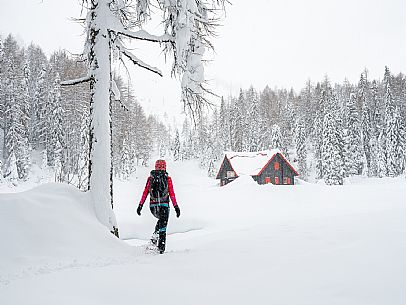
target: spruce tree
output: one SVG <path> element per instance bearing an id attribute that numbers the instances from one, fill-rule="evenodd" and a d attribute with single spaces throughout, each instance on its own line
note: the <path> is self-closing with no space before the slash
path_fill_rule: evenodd
<path id="1" fill-rule="evenodd" d="M 54 160 L 58 159 L 61 163 L 63 158 L 63 153 L 65 149 L 64 111 L 62 107 L 61 92 L 60 82 L 60 78 L 58 73 L 54 75 L 53 87 L 50 92 L 49 97 L 48 108 L 47 139 L 46 144 L 47 150 L 48 162 L 51 162 L 50 165 L 54 165 Z"/>
<path id="2" fill-rule="evenodd" d="M 4 182 L 5 183 L 6 180 L 5 180 L 3 172 L 3 163 L 0 159 L 0 184 L 1 186 Z"/>
<path id="3" fill-rule="evenodd" d="M 175 136 L 174 147 L 173 151 L 173 155 L 174 161 L 179 161 L 180 159 L 180 151 L 181 147 L 180 142 L 180 138 L 178 129 L 176 129 Z"/>
<path id="4" fill-rule="evenodd" d="M 40 73 L 38 77 L 38 81 L 35 94 L 35 99 L 33 107 L 34 107 L 34 111 L 35 119 L 33 119 L 33 123 L 36 125 L 32 127 L 34 131 L 32 132 L 34 133 L 33 137 L 36 141 L 36 147 L 42 148 L 46 148 L 48 144 L 48 135 L 47 131 L 49 115 L 49 107 L 48 103 L 49 91 L 49 87 L 47 81 L 47 72 L 45 69 L 40 71 Z M 49 158 L 48 161 L 50 162 L 53 158 Z"/>
<path id="5" fill-rule="evenodd" d="M 78 175 L 78 188 L 84 191 L 88 189 L 88 185 L 89 181 L 88 179 L 89 157 L 89 135 L 88 131 L 89 125 L 89 118 L 85 113 L 82 118 L 80 129 L 80 141 L 81 149 L 78 158 L 77 177 Z"/>
<path id="6" fill-rule="evenodd" d="M 281 150 L 285 155 L 285 148 L 281 130 L 279 126 L 280 125 L 275 124 L 272 126 L 270 143 L 270 149 L 277 149 Z"/>
<path id="7" fill-rule="evenodd" d="M 326 113 L 323 123 L 323 142 L 321 150 L 322 155 L 323 175 L 324 180 L 326 184 L 331 185 L 343 185 L 343 167 L 342 150 L 340 141 L 339 130 L 337 130 L 337 120 L 333 113 Z"/>
<path id="8" fill-rule="evenodd" d="M 371 106 L 372 100 L 371 96 L 370 87 L 367 77 L 367 72 L 365 71 L 361 76 L 358 86 L 357 99 L 359 104 L 361 108 L 361 124 L 362 144 L 362 148 L 363 158 L 365 161 L 364 168 L 364 172 L 369 176 L 374 176 L 373 171 L 371 171 L 371 159 L 373 158 L 371 150 L 371 138 L 374 137 L 374 133 L 372 131 L 372 121 Z"/>
<path id="9" fill-rule="evenodd" d="M 247 119 L 248 123 L 247 124 L 247 134 L 246 132 L 248 150 L 252 152 L 257 151 L 260 149 L 261 132 L 260 127 L 261 129 L 261 119 L 259 105 L 259 98 L 257 93 L 252 86 L 247 90 L 246 98 L 248 106 Z"/>
<path id="10" fill-rule="evenodd" d="M 405 148 L 404 145 L 405 141 L 404 134 L 404 124 L 401 119 L 398 106 L 396 107 L 393 114 L 393 117 L 389 116 L 387 119 L 386 134 L 386 152 L 387 172 L 388 176 L 392 177 L 397 176 L 403 173 L 404 169 Z"/>
<path id="11" fill-rule="evenodd" d="M 39 119 L 42 118 L 44 111 L 43 107 L 46 107 L 46 102 L 48 91 L 47 77 L 48 63 L 46 56 L 40 47 L 33 44 L 30 44 L 27 48 L 26 52 L 27 62 L 27 80 L 28 100 L 30 107 L 29 141 L 32 147 L 36 149 L 38 145 L 38 136 L 42 137 L 42 133 L 44 128 L 42 124 L 39 123 Z"/>
<path id="12" fill-rule="evenodd" d="M 303 120 L 304 119 L 300 118 L 297 121 L 295 129 L 295 135 L 294 137 L 295 141 L 296 151 L 298 162 L 298 171 L 301 178 L 305 180 L 307 179 L 308 175 L 307 161 L 306 132 Z"/>
<path id="13" fill-rule="evenodd" d="M 6 172 L 5 176 L 7 179 L 9 181 L 14 185 L 16 186 L 18 182 L 19 176 L 17 168 L 17 162 L 16 157 L 14 151 L 12 151 L 8 159 Z"/>
<path id="14" fill-rule="evenodd" d="M 316 107 L 315 105 L 316 112 L 314 121 L 313 126 L 313 131 L 311 134 L 313 138 L 314 148 L 314 152 L 316 175 L 316 179 L 323 179 L 322 149 L 323 141 L 323 133 L 324 123 L 323 125 L 324 118 L 325 106 L 330 98 L 330 94 L 331 88 L 328 82 L 325 82 L 323 88 L 319 82 L 316 86 L 315 91 Z"/>
<path id="15" fill-rule="evenodd" d="M 230 115 L 231 127 L 231 136 L 232 140 L 231 142 L 233 151 L 243 151 L 246 147 L 246 136 L 245 138 L 246 128 L 245 130 L 246 122 L 245 97 L 242 89 L 240 89 L 239 97 L 233 101 Z"/>
<path id="16" fill-rule="evenodd" d="M 387 176 L 388 172 L 387 167 L 386 148 L 385 150 L 386 144 L 385 137 L 384 137 L 382 132 L 381 132 L 377 139 L 376 152 L 377 175 L 379 177 L 383 177 Z"/>
<path id="17" fill-rule="evenodd" d="M 399 141 L 399 133 L 400 133 L 398 121 L 398 111 L 396 108 L 391 86 L 392 84 L 392 77 L 388 68 L 389 67 L 385 67 L 384 83 L 385 89 L 385 118 L 386 124 L 384 132 L 384 139 L 386 162 L 387 175 L 391 177 L 397 176 L 399 173 L 398 161 L 397 148 Z"/>
<path id="18" fill-rule="evenodd" d="M 15 39 L 10 35 L 4 40 L 3 50 L 4 54 L 3 91 L 3 114 L 4 116 L 3 125 L 5 137 L 4 142 L 3 158 L 7 160 L 7 173 L 14 173 L 14 165 L 17 168 L 18 178 L 22 179 L 26 179 L 28 175 L 29 163 L 29 154 L 27 141 L 25 139 L 28 133 L 26 128 L 27 126 L 23 124 L 26 120 L 24 113 L 25 97 L 26 99 L 24 84 L 24 54 L 19 48 Z"/>
<path id="19" fill-rule="evenodd" d="M 224 100 L 222 96 L 221 101 L 219 119 L 220 125 L 219 123 L 220 133 L 220 142 L 221 148 L 219 148 L 223 151 L 227 151 L 231 150 L 231 138 L 230 127 L 231 129 L 230 120 L 230 111 L 228 106 Z"/>
<path id="20" fill-rule="evenodd" d="M 346 142 L 348 146 L 346 150 L 346 161 L 347 159 L 346 170 L 349 175 L 359 175 L 362 173 L 363 167 L 362 141 L 361 136 L 361 125 L 359 119 L 359 115 L 357 110 L 356 99 L 356 94 L 351 93 L 347 103 L 347 140 Z"/>
<path id="21" fill-rule="evenodd" d="M 343 144 L 342 125 L 342 121 L 340 117 L 341 110 L 338 104 L 337 99 L 332 90 L 328 80 L 326 79 L 323 85 L 323 103 L 326 107 L 323 122 L 322 131 L 321 161 L 323 178 L 327 185 L 342 185 L 345 171 L 344 170 L 344 162 L 343 153 L 344 149 Z"/>

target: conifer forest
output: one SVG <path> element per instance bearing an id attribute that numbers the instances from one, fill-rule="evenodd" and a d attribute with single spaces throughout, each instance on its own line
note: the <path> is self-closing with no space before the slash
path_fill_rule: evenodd
<path id="1" fill-rule="evenodd" d="M 112 155 L 114 175 L 124 179 L 128 178 L 139 165 L 149 165 L 152 151 L 157 151 L 160 156 L 181 160 L 198 159 L 211 177 L 215 176 L 224 151 L 256 151 L 279 147 L 297 166 L 302 180 L 323 180 L 328 184 L 342 184 L 345 177 L 356 175 L 375 177 L 394 177 L 404 173 L 406 166 L 406 79 L 404 74 L 393 75 L 388 67 L 382 67 L 382 79 L 370 79 L 367 70 L 360 72 L 359 82 L 353 85 L 346 80 L 339 84 L 331 83 L 327 75 L 323 80 L 308 80 L 300 91 L 287 88 L 273 88 L 271 84 L 263 88 L 241 88 L 239 94 L 234 96 L 212 97 L 211 104 L 206 111 L 201 110 L 194 120 L 186 118 L 180 129 L 151 115 L 146 115 L 128 81 L 116 76 L 115 81 L 120 92 L 120 100 L 111 99 L 112 124 Z M 71 183 L 84 190 L 88 188 L 89 136 L 89 86 L 85 83 L 72 87 L 61 86 L 61 81 L 77 78 L 84 74 L 85 65 L 64 51 L 57 51 L 47 57 L 39 46 L 31 44 L 27 47 L 21 47 L 13 36 L 9 35 L 0 39 L 0 143 L 1 179 L 14 183 L 28 178 L 33 156 L 41 159 L 41 168 L 51 168 L 55 173 L 55 181 Z"/>

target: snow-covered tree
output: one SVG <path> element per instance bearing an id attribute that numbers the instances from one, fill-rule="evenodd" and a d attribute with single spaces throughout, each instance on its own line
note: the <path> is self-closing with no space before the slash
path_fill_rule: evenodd
<path id="1" fill-rule="evenodd" d="M 374 171 L 371 169 L 373 161 L 374 156 L 372 154 L 372 142 L 372 138 L 375 138 L 375 134 L 372 129 L 371 120 L 371 113 L 369 108 L 367 105 L 363 105 L 362 110 L 361 121 L 363 152 L 366 164 L 364 170 L 368 171 L 367 172 L 368 176 L 374 176 Z"/>
<path id="2" fill-rule="evenodd" d="M 62 149 L 60 142 L 57 142 L 55 149 L 54 160 L 54 172 L 55 182 L 61 182 L 63 181 L 62 170 L 62 163 L 61 159 Z"/>
<path id="3" fill-rule="evenodd" d="M 313 125 L 314 114 L 316 113 L 315 108 L 315 91 L 313 86 L 310 80 L 308 80 L 304 89 L 302 89 L 298 98 L 299 100 L 296 112 L 302 114 L 303 119 L 306 132 L 306 137 L 309 137 L 311 129 Z"/>
<path id="4" fill-rule="evenodd" d="M 47 151 L 48 150 L 44 149 L 41 154 L 41 169 L 46 170 L 48 169 L 48 162 Z"/>
<path id="5" fill-rule="evenodd" d="M 18 150 L 19 159 L 17 161 L 17 166 L 19 174 L 19 178 L 25 180 L 28 178 L 31 165 L 30 147 L 29 144 L 28 138 L 27 136 L 23 138 Z"/>
<path id="6" fill-rule="evenodd" d="M 221 101 L 219 117 L 219 123 L 220 133 L 219 137 L 221 148 L 219 148 L 223 151 L 226 151 L 231 150 L 231 146 L 230 127 L 230 116 L 229 109 L 225 102 L 223 97 L 222 96 Z"/>
<path id="7" fill-rule="evenodd" d="M 387 170 L 388 176 L 394 177 L 403 173 L 405 164 L 405 142 L 404 123 L 401 119 L 398 107 L 396 107 L 392 117 L 387 118 L 386 135 L 386 152 Z"/>
<path id="8" fill-rule="evenodd" d="M 3 110 L 4 120 L 3 118 L 4 142 L 3 158 L 7 160 L 8 172 L 13 172 L 13 166 L 17 166 L 18 178 L 23 179 L 27 177 L 29 168 L 28 143 L 26 139 L 28 135 L 26 120 L 24 109 L 26 96 L 24 86 L 24 55 L 19 48 L 15 39 L 10 34 L 5 40 L 3 46 L 3 53 L 4 59 L 2 88 Z M 14 163 L 10 158 L 14 158 Z"/>
<path id="9" fill-rule="evenodd" d="M 361 125 L 359 120 L 359 116 L 356 103 L 356 94 L 351 93 L 346 106 L 347 115 L 347 119 L 346 152 L 346 170 L 348 175 L 359 175 L 362 173 L 363 165 L 362 141 L 361 136 Z"/>
<path id="10" fill-rule="evenodd" d="M 294 145 L 293 141 L 294 133 L 293 128 L 294 130 L 295 119 L 296 115 L 295 113 L 296 97 L 295 93 L 292 88 L 287 95 L 286 100 L 284 103 L 281 113 L 281 123 L 286 151 L 287 153 L 287 148 Z"/>
<path id="11" fill-rule="evenodd" d="M 60 82 L 60 78 L 58 73 L 56 73 L 53 83 L 53 87 L 49 93 L 48 112 L 47 136 L 46 145 L 47 151 L 48 161 L 50 165 L 54 165 L 54 160 L 59 159 L 59 162 L 62 162 L 62 155 L 65 148 L 64 111 L 62 107 L 61 92 Z"/>
<path id="12" fill-rule="evenodd" d="M 284 150 L 285 150 L 284 143 L 281 130 L 279 126 L 280 125 L 275 124 L 272 126 L 270 143 L 270 149 L 279 149 L 283 152 L 285 153 Z"/>
<path id="13" fill-rule="evenodd" d="M 314 147 L 314 154 L 316 174 L 316 178 L 319 179 L 323 178 L 322 150 L 323 140 L 323 131 L 324 125 L 323 123 L 324 119 L 325 105 L 331 97 L 331 88 L 328 82 L 324 82 L 324 90 L 319 83 L 315 89 L 315 98 L 316 102 L 315 111 L 315 118 L 313 124 L 312 123 L 313 129 L 311 135 L 313 139 Z"/>
<path id="14" fill-rule="evenodd" d="M 13 185 L 16 185 L 19 177 L 17 167 L 17 162 L 14 151 L 13 153 L 12 151 L 8 159 L 6 172 L 5 176 L 9 182 L 10 181 Z"/>
<path id="15" fill-rule="evenodd" d="M 238 99 L 233 100 L 231 106 L 230 117 L 231 129 L 230 127 L 231 135 L 231 147 L 233 151 L 242 151 L 246 150 L 247 146 L 246 136 L 247 128 L 246 119 L 247 121 L 247 116 L 244 93 L 241 88 Z"/>
<path id="16" fill-rule="evenodd" d="M 28 70 L 26 83 L 27 83 L 28 96 L 27 101 L 30 107 L 29 141 L 31 145 L 35 150 L 39 145 L 39 140 L 41 140 L 42 144 L 45 142 L 45 132 L 47 124 L 45 117 L 45 109 L 47 105 L 48 85 L 47 78 L 48 62 L 46 56 L 40 47 L 35 45 L 32 43 L 27 47 L 26 52 L 27 70 Z"/>
<path id="17" fill-rule="evenodd" d="M 323 85 L 324 89 L 322 94 L 323 104 L 325 107 L 322 131 L 321 162 L 323 178 L 327 185 L 339 185 L 343 184 L 344 172 L 343 146 L 342 123 L 340 116 L 341 111 L 336 97 L 331 88 L 327 79 L 326 79 Z"/>
<path id="18" fill-rule="evenodd" d="M 223 1 L 213 1 L 211 7 L 200 1 L 193 0 L 169 1 L 157 1 L 157 6 L 163 13 L 164 34 L 160 36 L 152 35 L 142 29 L 134 31 L 135 27 L 139 26 L 149 20 L 151 12 L 149 0 L 139 0 L 135 2 L 128 0 L 84 0 L 83 4 L 88 10 L 86 19 L 87 35 L 85 54 L 87 58 L 89 67 L 88 74 L 82 78 L 66 82 L 65 85 L 71 85 L 89 81 L 91 90 L 90 121 L 90 181 L 89 188 L 92 192 L 97 216 L 102 223 L 118 236 L 118 230 L 116 220 L 112 208 L 112 178 L 110 114 L 110 96 L 117 92 L 116 87 L 113 82 L 111 70 L 111 51 L 115 53 L 120 60 L 127 59 L 132 63 L 159 75 L 163 75 L 160 70 L 144 62 L 131 52 L 125 45 L 125 40 L 146 41 L 158 43 L 165 46 L 164 51 L 173 54 L 174 60 L 172 72 L 182 75 L 182 99 L 185 104 L 193 113 L 200 110 L 205 99 L 203 95 L 205 89 L 202 85 L 204 81 L 202 59 L 206 46 L 211 47 L 210 38 L 213 34 L 213 30 L 216 24 L 212 16 L 215 8 L 223 5 Z"/>
<path id="19" fill-rule="evenodd" d="M 378 177 L 382 177 L 387 176 L 387 164 L 386 157 L 385 142 L 385 138 L 383 137 L 383 133 L 382 133 L 378 136 L 376 146 L 376 155 L 377 175 Z"/>
<path id="20" fill-rule="evenodd" d="M 343 185 L 343 167 L 342 150 L 340 140 L 339 132 L 337 129 L 337 121 L 333 113 L 326 113 L 323 124 L 323 143 L 321 151 L 322 153 L 323 175 L 324 181 L 329 185 Z"/>
<path id="21" fill-rule="evenodd" d="M 80 131 L 80 144 L 82 148 L 80 151 L 80 154 L 78 158 L 78 167 L 77 171 L 78 181 L 78 188 L 82 190 L 87 190 L 89 183 L 89 177 L 88 173 L 89 167 L 89 134 L 88 130 L 89 126 L 89 118 L 87 115 L 83 115 Z"/>
<path id="22" fill-rule="evenodd" d="M 247 134 L 248 150 L 252 152 L 259 150 L 260 143 L 261 137 L 261 119 L 259 105 L 259 98 L 257 93 L 252 86 L 248 90 L 246 96 L 248 107 L 248 112 L 247 110 L 248 118 L 248 127 Z"/>
<path id="23" fill-rule="evenodd" d="M 47 80 L 46 70 L 42 68 L 38 77 L 34 95 L 34 104 L 32 105 L 33 109 L 33 117 L 31 126 L 32 130 L 30 133 L 32 137 L 36 142 L 35 146 L 43 148 L 47 146 L 47 133 L 49 109 L 48 108 L 48 94 L 49 90 Z"/>
<path id="24" fill-rule="evenodd" d="M 402 173 L 404 169 L 404 154 L 405 150 L 404 145 L 405 141 L 404 134 L 404 123 L 400 115 L 399 109 L 393 96 L 392 83 L 392 77 L 388 68 L 389 67 L 385 67 L 384 83 L 385 89 L 385 114 L 386 126 L 383 134 L 384 136 L 383 141 L 385 141 L 385 151 L 387 175 L 393 177 Z"/>
<path id="25" fill-rule="evenodd" d="M 0 159 L 0 185 L 6 182 L 5 181 L 5 180 L 3 172 L 3 163 Z"/>
<path id="26" fill-rule="evenodd" d="M 367 71 L 361 74 L 360 80 L 358 85 L 357 98 L 358 104 L 361 110 L 361 122 L 360 120 L 361 128 L 362 154 L 365 161 L 363 172 L 367 174 L 368 176 L 372 176 L 371 166 L 372 158 L 371 138 L 375 137 L 375 133 L 372 129 L 372 110 L 371 112 L 372 97 L 370 88 L 370 84 L 367 78 Z"/>
<path id="27" fill-rule="evenodd" d="M 181 148 L 179 132 L 176 128 L 175 137 L 173 152 L 173 157 L 175 161 L 179 161 L 180 159 L 180 152 Z"/>
<path id="28" fill-rule="evenodd" d="M 306 132 L 304 124 L 302 119 L 298 119 L 296 124 L 295 133 L 295 137 L 294 135 L 297 156 L 298 162 L 298 170 L 299 174 L 302 179 L 306 180 L 308 176 L 307 161 Z"/>
<path id="29" fill-rule="evenodd" d="M 134 167 L 133 167 L 130 153 L 131 151 L 129 142 L 124 139 L 121 156 L 120 161 L 120 167 L 119 169 L 121 178 L 126 180 L 130 177 L 133 172 Z"/>

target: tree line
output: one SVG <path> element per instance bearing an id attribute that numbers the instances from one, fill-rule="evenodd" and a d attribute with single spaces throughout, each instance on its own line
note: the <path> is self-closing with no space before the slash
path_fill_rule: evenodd
<path id="1" fill-rule="evenodd" d="M 406 128 L 406 77 L 401 73 L 394 76 L 386 66 L 382 80 L 369 80 L 367 70 L 361 74 L 358 84 L 351 84 L 347 81 L 333 85 L 327 77 L 321 82 L 315 84 L 310 81 L 299 91 L 265 87 L 261 92 L 251 87 L 245 90 L 241 89 L 238 96 L 223 97 L 219 107 L 214 107 L 211 112 L 198 116 L 194 122 L 185 119 L 182 128 L 173 130 L 153 116 L 146 116 L 132 91 L 131 86 L 118 76 L 114 77 L 120 93 L 120 101 L 111 101 L 112 125 L 112 159 L 115 175 L 125 179 L 133 173 L 138 165 L 146 165 L 155 150 L 162 158 L 170 155 L 176 160 L 199 159 L 202 166 L 208 169 L 209 175 L 214 176 L 223 151 L 255 151 L 278 147 L 295 163 L 302 179 L 324 179 L 327 184 L 342 184 L 344 178 L 353 175 L 364 175 L 372 177 L 397 176 L 405 172 Z M 25 48 L 20 47 L 13 35 L 0 39 L 0 144 L 1 154 L 0 179 L 6 179 L 14 183 L 28 178 L 34 154 L 41 154 L 41 168 L 54 168 L 56 181 L 71 183 L 85 190 L 88 186 L 89 150 L 89 85 L 81 84 L 74 87 L 60 87 L 61 80 L 79 78 L 86 70 L 85 63 L 76 61 L 64 51 L 53 52 L 48 59 L 39 46 L 32 44 Z"/>
<path id="2" fill-rule="evenodd" d="M 25 48 L 20 46 L 12 34 L 4 38 L 0 38 L 0 179 L 15 184 L 19 181 L 28 179 L 33 160 L 43 169 L 50 168 L 55 171 L 55 181 L 71 183 L 84 190 L 88 189 L 89 152 L 89 111 L 90 89 L 88 84 L 80 84 L 74 87 L 61 87 L 61 80 L 77 78 L 84 74 L 87 68 L 84 62 L 78 61 L 64 51 L 53 52 L 48 58 L 39 46 L 32 44 Z M 147 116 L 135 97 L 129 84 L 118 76 L 114 78 L 120 93 L 120 101 L 112 98 L 111 105 L 113 141 L 112 146 L 112 155 L 114 174 L 125 179 L 135 171 L 137 165 L 146 164 L 149 160 L 154 147 L 169 147 L 169 137 L 167 128 L 155 116 Z M 157 131 L 164 135 L 158 137 Z"/>
<path id="3" fill-rule="evenodd" d="M 279 89 L 272 89 L 268 86 L 261 91 L 255 90 L 252 86 L 246 90 L 241 89 L 239 95 L 222 99 L 220 107 L 216 107 L 210 116 L 202 116 L 194 128 L 185 123 L 180 134 L 175 136 L 174 157 L 186 159 L 195 157 L 200 159 L 203 166 L 207 167 L 210 175 L 214 175 L 218 169 L 217 165 L 224 151 L 255 151 L 273 148 L 278 148 L 293 161 L 297 163 L 298 171 L 302 179 L 322 179 L 328 184 L 342 184 L 345 177 L 356 175 L 363 175 L 371 177 L 394 177 L 404 173 L 406 166 L 406 77 L 401 73 L 394 76 L 386 66 L 382 80 L 370 80 L 366 70 L 361 75 L 358 84 L 350 84 L 347 80 L 340 84 L 331 84 L 327 76 L 322 82 L 314 84 L 310 81 L 298 93 L 293 90 Z"/>

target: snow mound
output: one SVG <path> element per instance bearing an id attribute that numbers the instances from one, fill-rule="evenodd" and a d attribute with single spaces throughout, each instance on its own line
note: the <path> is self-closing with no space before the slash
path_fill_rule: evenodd
<path id="1" fill-rule="evenodd" d="M 236 188 L 236 189 L 248 187 L 257 187 L 259 186 L 255 180 L 249 175 L 241 175 L 233 181 L 222 187 L 228 189 L 232 189 Z"/>
<path id="2" fill-rule="evenodd" d="M 86 262 L 109 258 L 116 258 L 130 255 L 131 248 L 123 242 L 114 237 L 107 228 L 100 224 L 95 215 L 89 193 L 82 192 L 71 186 L 62 184 L 53 183 L 43 185 L 26 192 L 11 194 L 0 194 L 0 214 L 2 218 L 0 225 L 0 232 L 2 232 L 2 245 L 0 253 L 0 277 L 7 273 L 25 273 L 34 267 L 56 265 L 60 267 L 67 262 L 75 262 L 81 265 L 86 265 Z"/>

